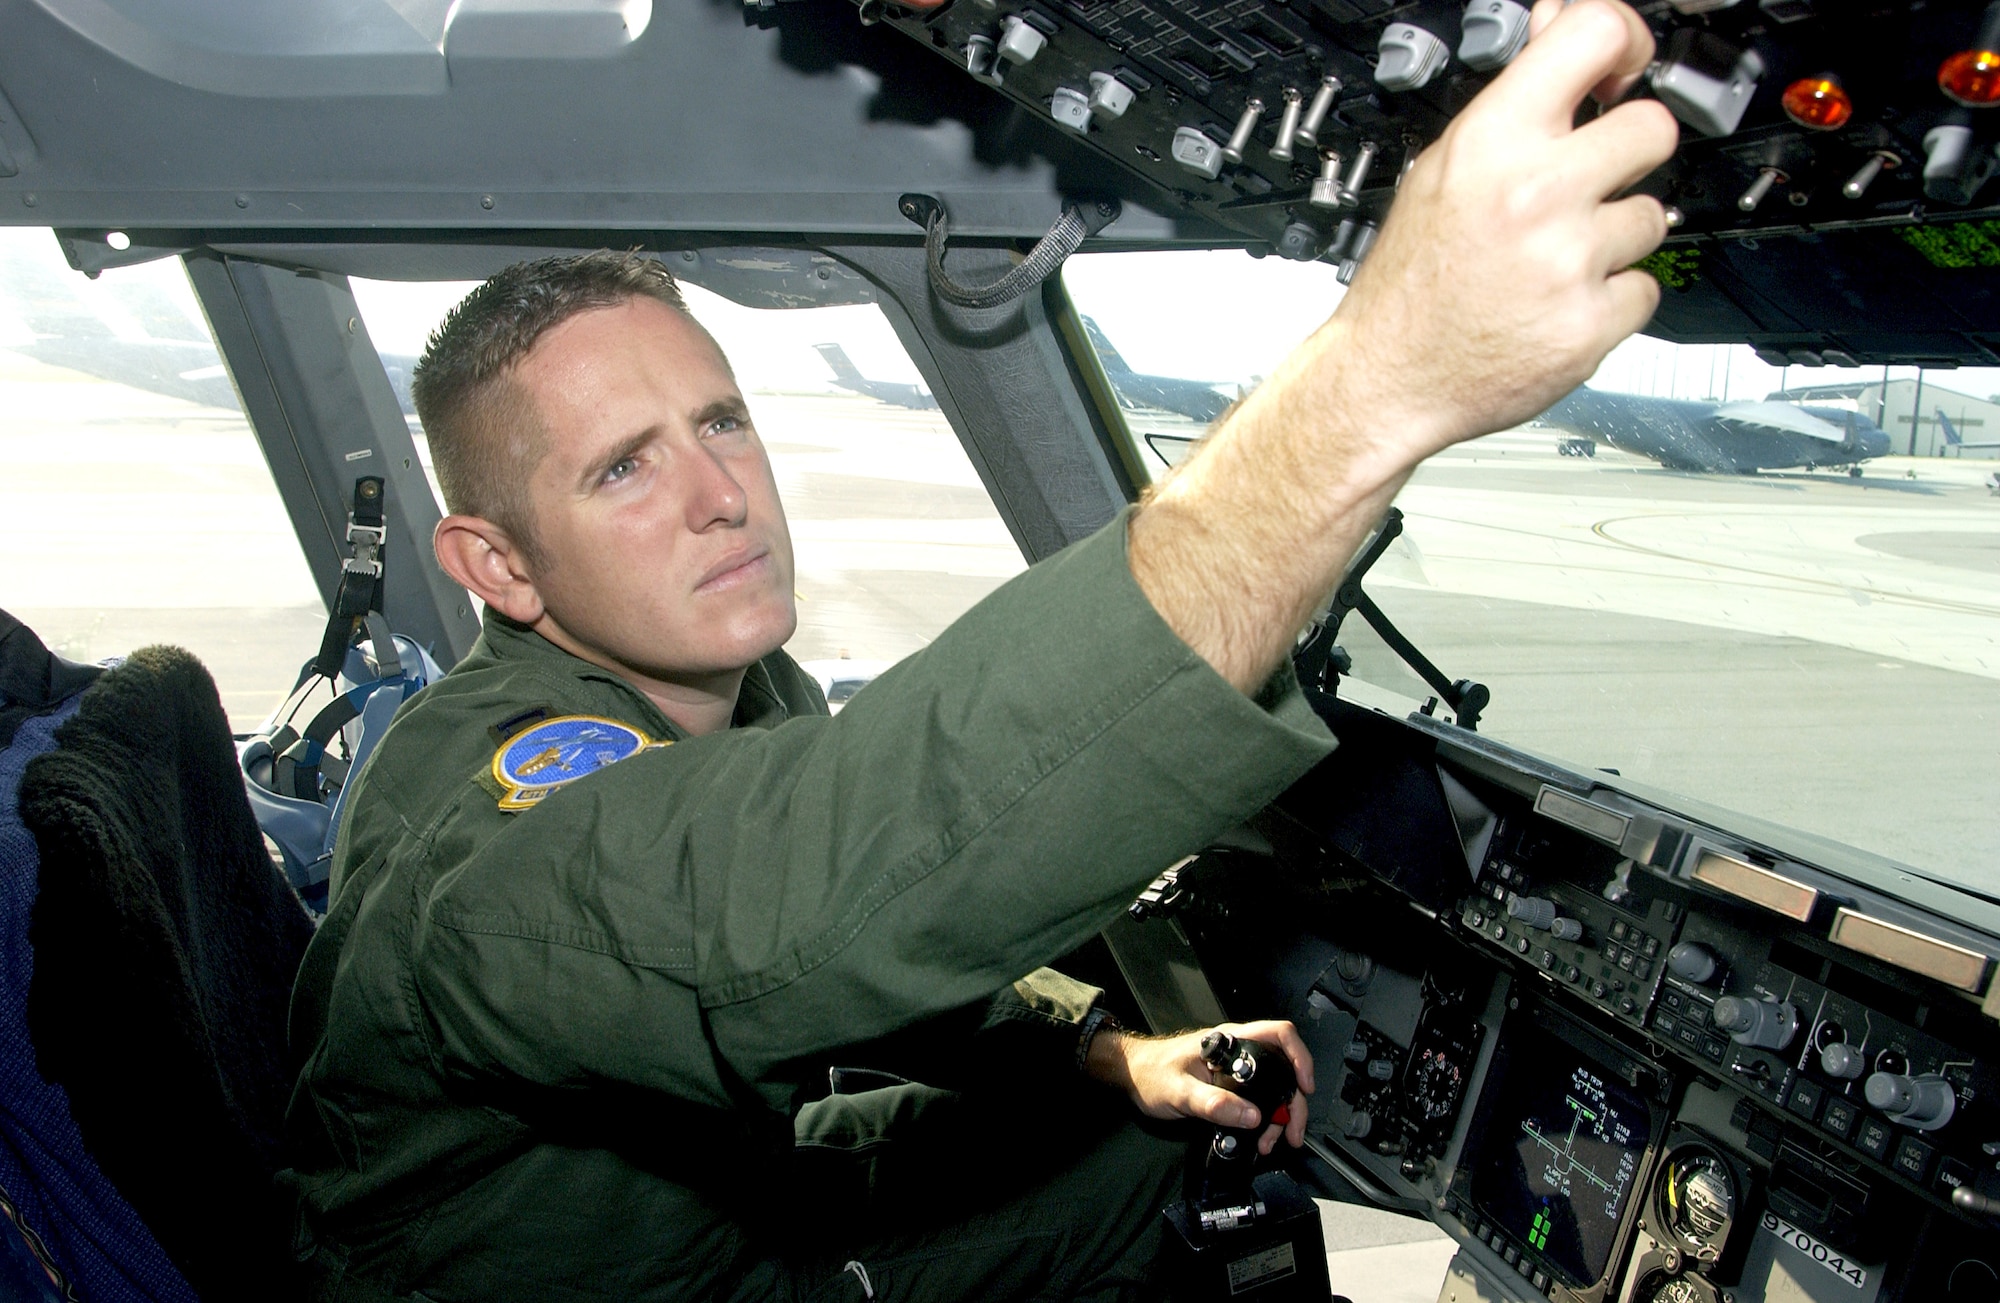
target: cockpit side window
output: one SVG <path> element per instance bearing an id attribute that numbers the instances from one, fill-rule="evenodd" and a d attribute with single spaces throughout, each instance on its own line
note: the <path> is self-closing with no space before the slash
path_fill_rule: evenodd
<path id="1" fill-rule="evenodd" d="M 1571 765 L 1833 837 L 1993 895 L 2000 887 L 2000 821 L 1993 820 L 1992 738 L 2000 697 L 2000 370 L 1809 366 L 1745 346 L 1680 346 L 1638 335 L 1614 351 L 1585 385 L 1532 422 L 1446 451 L 1420 467 L 1397 500 L 1403 527 L 1366 575 L 1364 590 L 1449 682 L 1468 678 L 1492 692 L 1478 729 Z M 1333 268 L 1232 252 L 1080 255 L 1065 268 L 1065 285 L 1131 434 L 1129 453 L 1156 479 L 1187 453 L 1224 401 L 1250 389 L 1339 301 Z M 1354 663 L 1339 695 L 1402 715 L 1441 695 L 1355 613 L 1346 615 L 1337 640 Z"/>
<path id="2" fill-rule="evenodd" d="M 153 643 L 179 644 L 196 653 L 214 676 L 234 728 L 249 729 L 280 703 L 318 642 L 327 617 L 283 504 L 178 259 L 104 271 L 93 281 L 70 269 L 48 229 L 0 228 L 0 503 L 1 605 L 71 661 L 95 661 Z"/>

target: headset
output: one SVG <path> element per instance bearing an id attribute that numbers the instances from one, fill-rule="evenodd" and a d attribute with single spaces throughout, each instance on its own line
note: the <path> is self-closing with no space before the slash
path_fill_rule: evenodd
<path id="1" fill-rule="evenodd" d="M 277 847 L 288 879 L 309 910 L 323 915 L 327 902 L 332 852 L 342 816 L 348 778 L 362 765 L 400 707 L 414 694 L 443 674 L 430 653 L 411 639 L 392 633 L 382 613 L 383 479 L 368 476 L 357 481 L 347 537 L 351 547 L 320 650 L 302 668 L 292 693 L 260 727 L 237 738 L 237 751 L 252 809 L 263 832 Z M 295 723 L 308 700 L 323 686 L 333 693 L 302 728 Z"/>

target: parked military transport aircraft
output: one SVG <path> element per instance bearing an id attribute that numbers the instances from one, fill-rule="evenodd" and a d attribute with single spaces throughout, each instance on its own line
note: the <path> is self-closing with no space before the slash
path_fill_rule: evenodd
<path id="1" fill-rule="evenodd" d="M 1889 452 L 1888 435 L 1856 412 L 1835 408 L 1818 408 L 1771 401 L 1714 403 L 1649 397 L 1579 388 L 1538 417 L 1537 422 L 1571 433 L 1559 449 L 1566 455 L 1592 455 L 1599 443 L 1654 460 L 1673 470 L 1746 474 L 1762 469 L 1850 466 L 1857 475 L 1859 463 Z"/>
<path id="2" fill-rule="evenodd" d="M 922 385 L 876 380 L 866 377 L 852 362 L 838 343 L 821 343 L 814 346 L 833 371 L 837 387 L 894 405 L 919 410 L 935 410 L 938 405 L 934 396 Z"/>
<path id="3" fill-rule="evenodd" d="M 1113 389 L 1122 404 L 1128 407 L 1145 406 L 1177 413 L 1199 422 L 1213 421 L 1237 398 L 1236 386 L 1179 377 L 1140 373 L 1130 367 L 1093 319 L 1085 315 L 1081 320 L 1086 334 Z"/>
<path id="4" fill-rule="evenodd" d="M 629 977 L 638 1031 L 582 998 L 556 1012 L 577 1057 L 554 1074 L 522 1069 L 498 988 L 410 983 L 406 1048 L 447 1065 L 421 1082 L 483 1129 L 427 1188 L 389 1174 L 377 1213 L 310 1235 L 275 1191 L 287 1104 L 321 1010 L 288 1000 L 312 900 L 340 921 L 397 907 L 369 865 L 333 891 L 321 860 L 345 777 L 402 701 L 481 637 L 481 611 L 430 551 L 441 513 L 408 412 L 409 356 L 468 283 L 525 259 L 611 247 L 664 260 L 741 376 L 792 524 L 800 627 L 788 646 L 842 709 L 787 736 L 861 738 L 913 682 L 984 739 L 1048 703 L 992 686 L 1067 638 L 993 627 L 943 675 L 926 652 L 1002 584 L 1112 523 L 1237 395 L 1234 385 L 1134 372 L 1091 321 L 1151 316 L 1199 358 L 1273 301 L 1325 304 L 1368 255 L 1407 166 L 1523 47 L 1529 6 L 1506 0 L 815 0 L 0 0 L 0 330 L 0 1299 L 47 1303 L 296 1303 L 284 1270 L 303 1252 L 346 1269 L 344 1296 L 458 1303 L 565 1294 L 664 1299 L 682 1262 L 608 1249 L 684 1230 L 520 1176 L 519 1152 L 581 1162 L 635 1189 L 671 1169 L 695 1190 L 673 1206 L 753 1210 L 775 1236 L 816 1215 L 781 1151 L 795 1109 L 834 1080 L 815 1054 L 895 1051 L 717 1034 L 695 1095 L 648 1056 L 649 991 L 717 1016 L 764 993 L 707 981 L 773 930 L 730 903 L 727 946 L 625 934 L 622 905 L 582 929 L 527 915 L 459 917 L 466 945 L 557 945 Z M 1316 1067 L 1304 1149 L 1274 1156 L 1247 1198 L 1164 1203 L 1184 1303 L 1995 1303 L 2000 1291 L 2000 837 L 1991 802 L 2000 692 L 2000 584 L 1989 466 L 1894 454 L 1868 422 L 1813 405 L 1679 403 L 1584 389 L 1550 411 L 1574 451 L 1607 443 L 1689 470 L 1876 464 L 1867 477 L 1654 474 L 1558 457 L 1546 434 L 1503 431 L 1420 466 L 1296 653 L 1295 676 L 1338 749 L 1243 824 L 1162 857 L 1159 878 L 1059 967 L 1093 983 L 1126 1026 L 1165 1032 L 1271 1017 L 1295 1023 Z M 1676 157 L 1635 184 L 1679 217 L 1651 270 L 1664 287 L 1650 335 L 1778 368 L 2000 367 L 1999 9 L 1979 0 L 1677 0 L 1637 5 L 1658 46 L 1642 87 L 1683 125 Z M 528 826 L 607 789 L 499 783 L 510 741 L 551 725 L 532 701 L 494 704 L 492 751 L 447 781 Z M 484 1222 L 518 1271 L 501 1280 L 428 1245 L 350 1254 L 347 1239 L 419 1232 L 448 1211 Z M 1062 742 L 1161 758 L 1124 698 L 1100 718 L 1057 720 Z M 1194 808 L 1240 786 L 1241 737 L 1197 764 L 1151 765 Z M 1068 750 L 1029 746 L 968 828 L 1069 772 Z M 901 1297 L 883 1263 L 854 1260 L 797 1291 L 820 1298 Z M 329 1102 L 319 1162 L 338 1185 L 378 1142 Z M 937 1146 L 923 1193 L 987 1194 L 968 1152 Z M 911 964 L 962 973 L 948 909 L 906 948 Z M 828 937 L 898 913 L 804 890 Z M 908 1012 L 821 964 L 822 1008 Z M 900 347 L 921 385 L 872 381 L 846 360 Z M 1142 694 L 1199 673 L 1171 655 L 1129 665 Z M 604 843 L 644 917 L 653 862 Z M 842 387 L 909 410 L 828 394 L 803 350 L 816 341 Z M 307 658 L 338 676 L 286 715 Z M 498 1209 L 571 1217 L 561 1244 Z M 872 847 L 910 828 L 894 808 L 859 834 Z M 1037 1136 L 1060 1145 L 1067 1109 L 1039 1110 Z M 538 883 L 529 853 L 500 876 Z"/>
<path id="5" fill-rule="evenodd" d="M 1947 446 L 1960 451 L 2000 448 L 2000 441 L 1989 441 L 1969 442 L 1964 440 L 1943 409 L 1939 407 L 1934 410 Z"/>

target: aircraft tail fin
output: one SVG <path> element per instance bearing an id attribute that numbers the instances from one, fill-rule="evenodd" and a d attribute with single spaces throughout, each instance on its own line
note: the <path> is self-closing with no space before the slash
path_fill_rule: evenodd
<path id="1" fill-rule="evenodd" d="M 1955 447 L 1962 445 L 1962 438 L 1941 407 L 1935 409 L 1936 413 L 1946 444 Z"/>
<path id="2" fill-rule="evenodd" d="M 828 364 L 837 379 L 851 384 L 863 382 L 865 378 L 848 357 L 841 346 L 835 343 L 822 343 L 813 346 Z"/>
<path id="3" fill-rule="evenodd" d="M 1082 316 L 1081 321 L 1088 339 L 1093 347 L 1105 372 L 1110 375 L 1130 374 L 1132 369 L 1108 339 L 1095 321 L 1090 316 Z"/>

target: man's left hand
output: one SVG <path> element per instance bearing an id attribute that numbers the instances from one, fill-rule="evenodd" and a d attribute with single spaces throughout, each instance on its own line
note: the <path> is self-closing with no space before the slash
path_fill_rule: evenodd
<path id="1" fill-rule="evenodd" d="M 1258 1142 L 1259 1153 L 1271 1154 L 1281 1133 L 1293 1148 L 1302 1145 L 1305 1136 L 1306 1096 L 1314 1090 L 1312 1059 L 1290 1021 L 1267 1020 L 1242 1024 L 1228 1023 L 1166 1037 L 1145 1037 L 1122 1031 L 1104 1031 L 1091 1040 L 1085 1071 L 1096 1080 L 1124 1091 L 1144 1115 L 1164 1119 L 1191 1118 L 1230 1128 L 1249 1129 L 1263 1121 L 1250 1101 L 1214 1083 L 1213 1075 L 1201 1054 L 1201 1040 L 1212 1029 L 1280 1048 L 1290 1061 L 1299 1083 L 1283 1126 L 1266 1125 Z"/>

